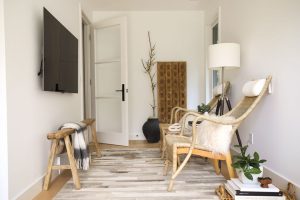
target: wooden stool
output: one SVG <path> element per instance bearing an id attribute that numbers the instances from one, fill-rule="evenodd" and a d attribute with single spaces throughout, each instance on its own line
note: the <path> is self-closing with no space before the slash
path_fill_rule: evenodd
<path id="1" fill-rule="evenodd" d="M 82 123 L 85 123 L 87 126 L 87 128 L 90 128 L 92 135 L 92 140 L 94 144 L 95 150 L 97 156 L 101 156 L 101 154 L 99 144 L 97 140 L 96 130 L 95 119 L 85 119 L 87 120 L 83 120 Z"/>
<path id="2" fill-rule="evenodd" d="M 76 189 L 80 189 L 81 187 L 77 169 L 75 161 L 74 156 L 73 148 L 69 137 L 71 134 L 75 133 L 75 129 L 68 128 L 70 129 L 63 129 L 47 135 L 47 139 L 51 140 L 52 141 L 48 164 L 47 171 L 44 182 L 43 190 L 48 190 L 51 179 L 52 170 L 54 170 L 71 169 L 73 181 Z M 67 151 L 68 161 L 69 159 L 69 165 L 53 165 L 54 160 L 58 146 L 59 141 L 60 139 L 64 139 L 65 146 Z M 90 127 L 90 129 L 92 133 L 93 142 L 95 147 L 96 155 L 100 157 L 100 151 L 99 144 L 97 140 L 95 124 L 95 120 L 93 119 L 87 119 L 82 121 L 82 123 L 86 124 L 87 128 Z"/>

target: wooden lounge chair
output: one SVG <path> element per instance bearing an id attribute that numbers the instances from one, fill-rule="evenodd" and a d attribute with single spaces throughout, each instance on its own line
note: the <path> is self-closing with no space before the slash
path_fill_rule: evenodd
<path id="1" fill-rule="evenodd" d="M 185 108 L 179 107 L 174 107 L 173 109 L 172 107 L 171 114 L 170 123 L 160 123 L 161 142 L 160 146 L 161 154 L 161 158 L 164 158 L 165 156 L 166 145 L 165 136 L 169 134 L 177 134 L 177 136 L 180 132 L 181 131 L 173 132 L 175 131 L 170 132 L 168 129 L 169 126 L 175 123 L 178 123 L 183 121 L 184 120 L 180 120 L 185 113 L 190 112 L 198 112 L 195 110 L 189 110 Z M 221 94 L 220 93 L 216 93 L 212 99 L 211 99 L 207 105 L 209 105 L 211 109 L 210 108 L 210 112 L 213 112 L 215 107 L 217 106 L 218 100 Z M 224 93 L 227 95 L 230 88 L 230 83 L 228 80 L 224 85 Z M 181 126 L 187 126 L 187 122 L 185 125 L 181 124 L 183 125 Z"/>
<path id="2" fill-rule="evenodd" d="M 230 151 L 225 154 L 216 153 L 205 149 L 197 144 L 197 133 L 196 122 L 206 120 L 217 124 L 228 125 L 233 126 L 230 132 L 231 136 L 232 136 L 243 121 L 254 109 L 260 101 L 267 91 L 272 77 L 268 76 L 262 90 L 258 96 L 252 97 L 245 97 L 230 111 L 221 117 L 218 118 L 200 114 L 193 112 L 187 113 L 183 116 L 185 118 L 190 115 L 194 116 L 195 118 L 192 125 L 192 139 L 183 136 L 183 131 L 181 131 L 180 135 L 167 135 L 165 139 L 166 143 L 167 158 L 165 163 L 164 174 L 165 176 L 167 173 L 169 162 L 173 162 L 173 171 L 170 182 L 168 187 L 168 191 L 172 190 L 175 179 L 184 167 L 188 161 L 191 155 L 196 155 L 211 159 L 212 159 L 215 170 L 218 175 L 220 173 L 220 169 L 218 163 L 219 160 L 225 160 L 229 174 L 229 177 L 232 178 L 235 176 L 234 171 L 231 165 L 232 161 Z M 185 158 L 182 163 L 178 167 L 178 156 L 183 154 L 187 154 Z M 224 116 L 230 116 L 235 117 L 230 120 L 225 120 Z"/>

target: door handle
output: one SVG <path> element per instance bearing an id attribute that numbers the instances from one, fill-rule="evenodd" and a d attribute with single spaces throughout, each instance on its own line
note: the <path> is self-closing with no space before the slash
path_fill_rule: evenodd
<path id="1" fill-rule="evenodd" d="M 122 92 L 122 101 L 125 101 L 125 84 L 122 84 L 122 89 L 120 90 L 114 90 L 117 92 Z"/>

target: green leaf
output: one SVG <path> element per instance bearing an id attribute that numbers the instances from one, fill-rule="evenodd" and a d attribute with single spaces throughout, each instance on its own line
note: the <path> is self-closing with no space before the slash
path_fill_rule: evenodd
<path id="1" fill-rule="evenodd" d="M 254 159 L 257 161 L 259 161 L 259 154 L 256 152 L 254 152 Z"/>
<path id="2" fill-rule="evenodd" d="M 252 168 L 248 170 L 249 173 L 254 174 L 260 174 L 261 172 L 262 171 L 258 168 Z"/>
<path id="3" fill-rule="evenodd" d="M 240 162 L 240 164 L 241 168 L 245 168 L 247 164 L 245 161 L 244 161 Z"/>
<path id="4" fill-rule="evenodd" d="M 248 161 L 252 160 L 251 159 L 251 157 L 249 153 L 247 156 Z"/>
<path id="5" fill-rule="evenodd" d="M 267 161 L 268 160 L 263 159 L 259 161 L 259 163 L 263 163 Z"/>
<path id="6" fill-rule="evenodd" d="M 232 166 L 234 168 L 241 168 L 240 163 L 233 163 Z"/>
<path id="7" fill-rule="evenodd" d="M 244 174 L 249 180 L 253 180 L 253 176 L 248 172 L 244 172 Z"/>
<path id="8" fill-rule="evenodd" d="M 254 168 L 259 168 L 260 167 L 259 163 L 250 163 L 249 165 Z"/>
<path id="9" fill-rule="evenodd" d="M 245 159 L 241 156 L 237 155 L 236 156 L 232 156 L 237 159 L 241 160 Z"/>

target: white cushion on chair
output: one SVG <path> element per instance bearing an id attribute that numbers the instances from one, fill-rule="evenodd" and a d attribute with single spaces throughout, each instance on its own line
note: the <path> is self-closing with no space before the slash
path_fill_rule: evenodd
<path id="1" fill-rule="evenodd" d="M 198 139 L 197 144 L 199 145 L 206 150 L 212 151 L 212 152 L 216 153 L 220 153 L 224 154 L 228 153 L 230 147 L 232 136 L 232 125 L 224 125 L 215 123 L 205 120 L 198 126 L 197 131 Z M 219 117 L 215 116 L 217 118 L 221 118 L 225 120 L 232 120 L 235 118 L 231 117 L 223 116 Z"/>
<path id="2" fill-rule="evenodd" d="M 246 82 L 243 87 L 242 91 L 244 95 L 245 96 L 250 97 L 254 97 L 259 95 L 263 88 L 265 84 L 266 80 L 267 79 L 257 79 L 259 80 L 250 81 Z"/>

